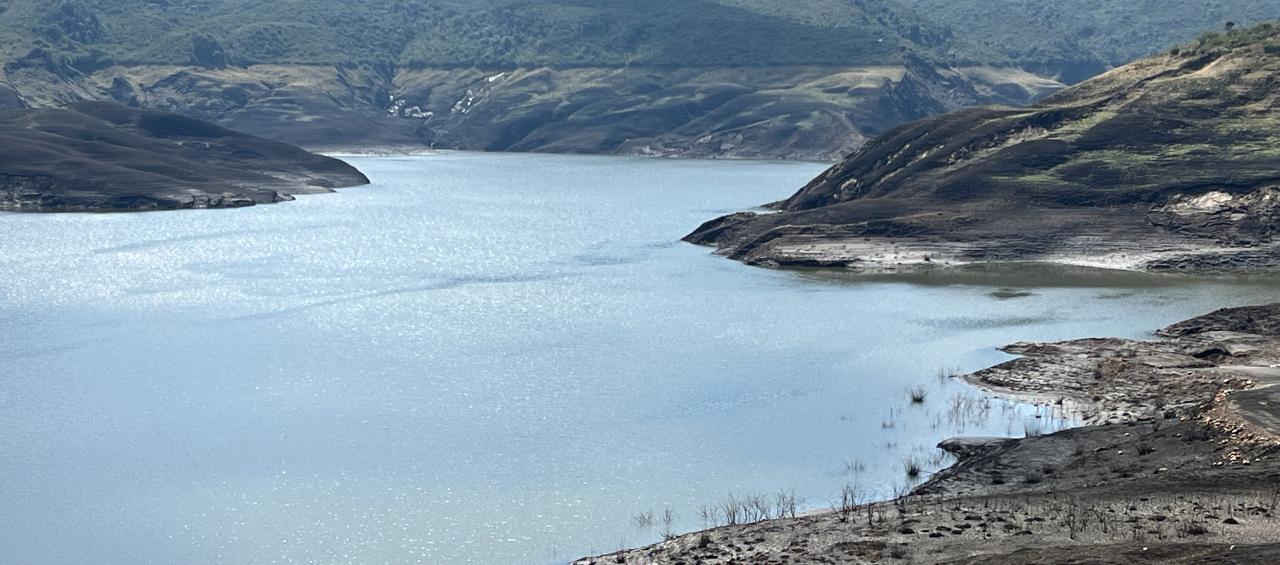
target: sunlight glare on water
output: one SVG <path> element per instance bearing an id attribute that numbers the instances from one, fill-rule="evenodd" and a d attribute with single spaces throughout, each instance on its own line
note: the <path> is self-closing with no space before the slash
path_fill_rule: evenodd
<path id="1" fill-rule="evenodd" d="M 972 370 L 1007 359 L 993 348 L 1014 341 L 1110 335 L 1140 337 L 1165 324 L 1222 306 L 1277 300 L 1275 285 L 1030 269 L 970 277 L 851 278 L 752 269 L 678 240 L 708 218 L 784 197 L 823 168 L 813 164 L 447 153 L 431 157 L 351 159 L 375 184 L 251 209 L 134 214 L 0 215 L 0 454 L 0 554 L 12 563 L 552 563 L 654 541 L 658 532 L 633 526 L 632 514 L 672 507 L 678 530 L 698 528 L 695 508 L 733 493 L 792 491 L 810 508 L 824 507 L 847 481 L 886 494 L 903 481 L 900 458 L 955 434 L 1020 435 L 1033 409 L 998 405 L 981 422 L 946 419 L 947 400 L 977 392 L 936 374 L 941 370 Z M 929 387 L 925 406 L 911 406 L 905 390 L 915 384 Z"/>

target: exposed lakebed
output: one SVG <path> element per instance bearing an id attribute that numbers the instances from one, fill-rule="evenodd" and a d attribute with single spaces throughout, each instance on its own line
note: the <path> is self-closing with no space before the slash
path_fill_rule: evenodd
<path id="1" fill-rule="evenodd" d="M 1033 267 L 867 278 L 756 269 L 676 241 L 705 219 L 786 196 L 821 170 L 821 165 L 448 153 L 429 157 L 351 159 L 375 184 L 286 204 L 237 210 L 137 214 L 0 216 L 0 454 L 0 553 L 20 563 L 237 563 L 298 562 L 549 563 L 651 542 L 659 529 L 637 529 L 632 515 L 671 507 L 679 530 L 702 527 L 695 510 L 728 495 L 792 491 L 810 507 L 825 507 L 851 481 L 884 496 L 904 481 L 901 457 L 914 452 L 927 460 L 936 441 L 954 435 L 1021 435 L 1038 410 L 993 402 L 986 417 L 951 418 L 952 402 L 980 397 L 976 390 L 937 375 L 940 370 L 975 370 L 1008 358 L 993 348 L 1012 342 L 1107 335 L 1133 337 L 1218 307 L 1280 300 L 1274 282 L 1174 278 Z M 911 385 L 928 388 L 925 404 L 913 407 L 906 392 Z"/>

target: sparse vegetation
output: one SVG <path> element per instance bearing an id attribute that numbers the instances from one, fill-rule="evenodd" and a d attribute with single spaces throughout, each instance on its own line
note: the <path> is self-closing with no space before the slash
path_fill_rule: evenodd
<path id="1" fill-rule="evenodd" d="M 914 480 L 919 478 L 923 471 L 923 467 L 919 459 L 914 455 L 908 455 L 903 457 L 902 462 L 902 467 L 904 472 L 907 477 Z"/>
<path id="2" fill-rule="evenodd" d="M 922 404 L 925 402 L 928 395 L 928 390 L 923 386 L 918 385 L 909 387 L 908 392 L 910 399 L 913 404 Z"/>
<path id="3" fill-rule="evenodd" d="M 898 410 L 894 408 L 890 408 L 888 416 L 881 421 L 881 429 L 894 429 L 897 425 Z"/>
<path id="4" fill-rule="evenodd" d="M 776 518 L 795 518 L 798 504 L 794 491 L 789 492 L 785 491 L 780 491 L 774 494 L 774 511 L 773 516 Z"/>
<path id="5" fill-rule="evenodd" d="M 1042 436 L 1045 432 L 1045 425 L 1042 419 L 1037 418 L 1025 420 L 1023 428 L 1025 438 L 1033 438 Z"/>
<path id="6" fill-rule="evenodd" d="M 867 466 L 864 462 L 857 460 L 852 460 L 845 463 L 844 470 L 845 474 L 849 474 L 856 475 L 867 471 Z"/>
<path id="7" fill-rule="evenodd" d="M 632 515 L 632 524 L 638 529 L 643 530 L 651 529 L 655 523 L 654 513 L 651 511 L 646 511 Z"/>
<path id="8" fill-rule="evenodd" d="M 661 515 L 662 530 L 661 534 L 664 539 L 667 540 L 673 539 L 676 535 L 673 529 L 675 518 L 674 511 L 669 507 L 665 507 Z"/>
<path id="9" fill-rule="evenodd" d="M 771 495 L 761 494 L 739 495 L 731 492 L 717 504 L 705 504 L 698 508 L 697 515 L 705 528 L 711 528 L 753 523 L 766 520 L 796 517 L 800 503 L 794 492 L 779 490 Z M 665 511 L 661 518 L 666 526 L 668 517 Z M 672 512 L 668 508 L 666 512 Z"/>
<path id="10" fill-rule="evenodd" d="M 1201 35 L 1192 43 L 1175 48 L 1177 53 L 1186 56 L 1193 56 L 1218 51 L 1222 51 L 1261 45 L 1264 50 L 1280 52 L 1280 39 L 1276 36 L 1280 32 L 1280 28 L 1275 24 L 1268 22 L 1245 28 L 1234 25 L 1229 26 L 1223 31 L 1208 32 Z"/>
<path id="11" fill-rule="evenodd" d="M 944 384 L 952 379 L 954 379 L 959 372 L 958 370 L 946 368 L 947 367 L 941 367 L 936 370 L 935 377 L 939 384 Z"/>
<path id="12" fill-rule="evenodd" d="M 847 484 L 842 486 L 839 499 L 833 504 L 833 508 L 842 522 L 848 522 L 858 507 L 864 503 L 865 496 L 862 490 L 854 484 Z"/>

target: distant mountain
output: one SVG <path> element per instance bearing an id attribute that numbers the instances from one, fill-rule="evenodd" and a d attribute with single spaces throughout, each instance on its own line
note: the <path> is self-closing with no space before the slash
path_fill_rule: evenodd
<path id="1" fill-rule="evenodd" d="M 717 246 L 724 254 L 752 263 L 770 265 L 812 265 L 880 268 L 999 261 L 1044 260 L 1152 270 L 1230 270 L 1280 267 L 1280 172 L 1280 91 L 1274 85 L 1280 73 L 1280 26 L 1266 25 L 1210 35 L 1161 55 L 1121 67 L 1025 108 L 992 107 L 968 109 L 903 125 L 881 136 L 777 206 L 778 214 L 737 214 L 708 223 L 689 237 L 690 241 Z"/>
<path id="2" fill-rule="evenodd" d="M 560 67 L 668 66 L 884 65 L 902 62 L 904 50 L 925 50 L 948 44 L 947 35 L 922 33 L 925 24 L 908 10 L 883 7 L 885 2 L 721 0 L 380 0 L 357 2 L 334 0 L 230 0 L 193 2 L 166 0 L 9 0 L 0 21 L 10 57 L 23 55 L 31 47 L 40 47 L 78 58 L 85 65 L 110 60 L 125 64 L 214 65 L 298 64 L 508 68 L 549 66 Z"/>
<path id="3" fill-rule="evenodd" d="M 0 110 L 0 210 L 40 212 L 55 211 L 107 211 L 237 207 L 291 200 L 293 194 L 329 192 L 334 188 L 365 184 L 369 181 L 355 169 L 338 160 L 311 154 L 295 147 L 242 134 L 190 118 L 156 111 L 141 111 L 110 103 L 80 102 L 63 109 Z"/>
<path id="4" fill-rule="evenodd" d="M 1221 29 L 1230 22 L 1242 26 L 1280 17 L 1280 3 L 1273 0 L 1075 0 L 1054 2 L 1042 0 L 902 0 L 938 23 L 956 30 L 971 44 L 970 49 L 985 49 L 1026 69 L 1074 83 L 1087 79 L 1105 70 L 1163 50 L 1175 44 L 1191 40 L 1206 30 Z"/>
<path id="5" fill-rule="evenodd" d="M 705 156 L 836 159 L 898 123 L 966 106 L 987 103 L 1025 104 L 1113 62 L 1074 36 L 1089 30 L 999 26 L 982 15 L 989 1 L 958 0 L 948 7 L 921 0 L 389 0 L 346 2 L 335 0 L 57 0 L 0 0 L 0 106 L 55 106 L 76 100 L 103 100 L 182 113 L 274 139 L 314 147 L 434 146 L 465 149 Z M 1176 41 L 1185 26 L 1219 25 L 1220 15 L 1186 0 L 1168 0 L 1160 12 L 1186 21 L 1162 39 L 1147 22 L 1122 18 L 1129 11 L 1111 2 L 1084 0 L 1091 21 L 1119 14 L 1101 33 L 1111 34 L 1119 52 L 1145 52 Z M 1280 6 L 1236 10 L 1253 0 L 1219 0 L 1223 12 L 1280 17 Z M 1040 2 L 1009 2 L 1007 17 L 1029 19 Z"/>

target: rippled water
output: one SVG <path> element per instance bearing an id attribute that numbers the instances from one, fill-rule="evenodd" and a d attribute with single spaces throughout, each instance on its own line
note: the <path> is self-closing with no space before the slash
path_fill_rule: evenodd
<path id="1" fill-rule="evenodd" d="M 985 418 L 950 418 L 947 406 L 974 391 L 937 375 L 940 369 L 974 369 L 1005 359 L 993 347 L 1014 341 L 1107 335 L 1138 336 L 1167 323 L 1221 306 L 1280 299 L 1273 283 L 1174 279 L 1029 268 L 950 275 L 865 279 L 747 268 L 676 240 L 717 214 L 784 197 L 822 168 L 811 164 L 639 160 L 551 156 L 445 154 L 433 157 L 352 159 L 375 180 L 373 186 L 244 210 L 102 215 L 0 215 L 0 554 L 11 563 L 551 563 L 655 540 L 656 531 L 635 527 L 632 515 L 672 507 L 678 529 L 701 526 L 694 509 L 733 493 L 793 491 L 811 507 L 825 506 L 846 481 L 886 494 L 903 481 L 900 458 L 956 433 L 1020 435 L 1033 410 L 994 403 Z M 911 407 L 905 389 L 928 386 L 926 404 Z"/>

